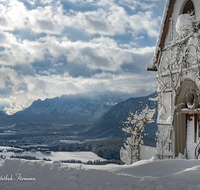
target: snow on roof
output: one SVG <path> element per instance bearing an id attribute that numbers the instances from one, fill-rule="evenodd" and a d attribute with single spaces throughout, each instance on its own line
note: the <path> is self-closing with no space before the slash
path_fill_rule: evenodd
<path id="1" fill-rule="evenodd" d="M 158 53 L 160 49 L 160 45 L 164 29 L 165 24 L 167 19 L 167 16 L 169 9 L 170 4 L 172 0 L 167 0 L 166 2 L 164 11 L 161 24 L 160 27 L 159 33 L 157 41 L 156 48 L 154 54 L 154 55 L 151 61 L 147 63 L 146 68 L 147 70 L 152 71 L 157 71 L 156 65 Z"/>
<path id="2" fill-rule="evenodd" d="M 157 71 L 156 67 L 155 66 L 155 60 L 153 56 L 153 59 L 148 62 L 146 66 L 146 70 L 151 71 Z"/>

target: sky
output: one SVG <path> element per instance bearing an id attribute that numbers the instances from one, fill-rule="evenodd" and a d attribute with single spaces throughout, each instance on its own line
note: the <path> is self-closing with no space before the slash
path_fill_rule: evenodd
<path id="1" fill-rule="evenodd" d="M 155 72 L 149 72 L 145 70 L 146 63 L 152 59 L 157 39 L 164 8 L 165 0 L 0 0 L 0 110 L 4 111 L 8 114 L 12 114 L 25 108 L 31 105 L 34 100 L 40 99 L 51 98 L 65 94 L 74 94 L 95 91 L 100 91 L 125 92 L 137 96 L 147 95 L 155 91 L 157 87 Z"/>

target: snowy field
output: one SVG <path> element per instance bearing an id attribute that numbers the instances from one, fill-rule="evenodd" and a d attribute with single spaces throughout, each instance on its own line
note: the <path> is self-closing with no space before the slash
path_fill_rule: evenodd
<path id="1" fill-rule="evenodd" d="M 12 155 L 19 156 L 33 156 L 37 158 L 42 160 L 43 158 L 50 159 L 53 161 L 70 160 L 79 160 L 83 162 L 99 160 L 103 161 L 107 160 L 99 157 L 95 154 L 91 152 L 52 152 L 49 154 L 43 153 L 36 151 L 38 152 L 27 152 L 19 153 L 7 152 L 2 155 L 6 155 L 4 156 L 9 157 Z"/>
<path id="2" fill-rule="evenodd" d="M 13 159 L 0 160 L 0 190 L 23 190 L 27 189 L 32 190 L 138 190 L 160 190 L 164 189 L 169 190 L 176 189 L 187 190 L 195 190 L 200 189 L 200 160 L 158 160 L 151 158 L 153 159 L 140 161 L 132 165 L 128 166 L 110 165 L 100 166 L 77 164 L 66 164 L 55 161 L 50 162 L 40 161 L 32 161 Z"/>
<path id="3" fill-rule="evenodd" d="M 0 152 L 0 155 L 3 155 L 7 157 L 5 158 L 11 158 L 9 157 L 13 155 L 16 156 L 30 156 L 35 157 L 41 160 L 43 160 L 43 158 L 52 160 L 53 161 L 70 160 L 79 160 L 83 162 L 99 160 L 101 161 L 105 161 L 107 159 L 104 159 L 91 152 L 52 152 L 49 154 L 43 153 L 38 151 L 36 152 L 24 152 L 20 153 L 8 152 Z"/>
<path id="4" fill-rule="evenodd" d="M 50 154 L 44 153 L 46 152 L 34 151 L 36 152 L 27 151 L 18 153 L 14 152 L 10 152 L 7 150 L 11 149 L 16 150 L 21 150 L 17 148 L 8 147 L 4 146 L 0 146 L 0 151 L 1 149 L 0 155 L 6 156 L 6 158 L 10 158 L 12 155 L 15 156 L 28 156 L 35 157 L 38 159 L 43 160 L 43 158 L 52 160 L 52 161 L 71 160 L 79 160 L 83 162 L 99 160 L 101 161 L 105 161 L 107 160 L 100 157 L 99 157 L 95 154 L 92 152 L 82 152 L 84 151 L 78 152 L 56 152 L 50 151 Z M 142 160 L 151 158 L 156 154 L 156 150 L 154 147 L 142 146 L 140 150 L 141 154 L 141 156 L 140 154 Z"/>

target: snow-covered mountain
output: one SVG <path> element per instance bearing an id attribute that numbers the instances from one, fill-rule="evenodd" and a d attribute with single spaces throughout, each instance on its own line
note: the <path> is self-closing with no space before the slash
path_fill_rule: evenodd
<path id="1" fill-rule="evenodd" d="M 61 97 L 57 97 L 50 99 L 46 99 L 43 101 L 39 99 L 39 100 L 34 101 L 30 107 L 13 115 L 13 117 L 24 122 L 28 121 L 31 122 L 56 123 L 54 124 L 91 124 L 101 117 L 102 115 L 114 105 L 122 101 L 131 96 L 132 95 L 124 93 L 102 92 L 104 93 L 96 92 L 90 92 L 88 93 L 72 95 L 62 95 Z"/>

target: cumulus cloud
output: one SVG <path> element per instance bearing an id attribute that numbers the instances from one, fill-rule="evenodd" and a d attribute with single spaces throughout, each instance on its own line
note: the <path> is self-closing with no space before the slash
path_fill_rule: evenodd
<path id="1" fill-rule="evenodd" d="M 57 20 L 58 15 L 60 10 L 59 7 L 55 10 L 53 9 L 55 8 L 47 4 L 46 6 L 42 7 L 41 6 L 34 8 L 36 9 L 28 10 L 27 8 L 22 2 L 9 0 L 4 3 L 0 5 L 0 19 L 1 29 L 4 30 L 10 31 L 26 29 L 30 28 L 33 32 L 38 33 L 59 34 L 60 34 L 63 29 L 63 24 L 59 23 Z M 44 2 L 48 3 L 51 1 L 46 1 Z"/>
<path id="2" fill-rule="evenodd" d="M 57 65 L 59 69 L 59 67 L 65 65 L 59 62 L 62 56 L 65 58 L 64 62 L 71 63 L 78 65 L 86 65 L 88 69 L 95 70 L 99 69 L 103 71 L 119 71 L 122 64 L 125 63 L 134 63 L 134 54 L 138 54 L 153 53 L 154 49 L 149 47 L 136 49 L 121 49 L 118 45 L 116 41 L 107 37 L 94 38 L 88 42 L 80 41 L 72 42 L 66 38 L 57 38 L 54 36 L 48 36 L 40 38 L 35 41 L 27 41 L 29 40 L 18 41 L 14 35 L 2 32 L 0 35 L 0 39 L 2 35 L 4 39 L 2 45 L 5 49 L 0 52 L 1 58 L 1 65 L 8 66 L 25 65 L 27 72 L 32 69 L 32 73 L 37 72 L 37 68 L 46 70 L 52 69 L 53 65 L 55 70 Z M 34 68 L 34 64 L 38 66 Z M 38 60 L 39 64 L 37 65 Z M 50 59 L 47 58 L 50 57 Z"/>
<path id="3" fill-rule="evenodd" d="M 117 5 L 118 4 L 113 4 L 109 2 L 109 4 L 112 4 L 106 6 L 106 10 L 102 8 L 100 8 L 94 11 L 80 12 L 71 11 L 72 16 L 67 16 L 64 18 L 66 22 L 66 26 L 70 27 L 74 27 L 80 30 L 84 30 L 86 33 L 91 34 L 96 34 L 112 36 L 117 35 L 122 35 L 128 32 L 133 33 L 131 34 L 136 35 L 139 33 L 145 33 L 147 32 L 149 36 L 157 36 L 158 33 L 159 23 L 162 17 L 154 18 L 153 12 L 149 11 L 143 13 L 141 12 L 132 15 L 128 15 L 124 8 Z"/>
<path id="4" fill-rule="evenodd" d="M 94 10 L 82 12 L 80 11 L 70 10 L 64 11 L 62 3 L 58 2 L 51 5 L 51 1 L 41 1 L 47 3 L 44 7 L 39 6 L 32 10 L 28 10 L 26 6 L 22 2 L 9 0 L 5 3 L 0 5 L 0 21 L 2 29 L 11 31 L 21 29 L 25 29 L 30 28 L 33 32 L 37 33 L 60 34 L 64 31 L 65 27 L 70 27 L 85 31 L 88 34 L 93 34 L 108 35 L 112 36 L 125 34 L 127 31 L 131 31 L 131 33 L 136 34 L 140 32 L 147 32 L 151 36 L 156 36 L 158 31 L 160 18 L 161 17 L 155 18 L 151 10 L 143 13 L 140 12 L 135 14 L 129 15 L 124 8 L 118 4 L 114 1 L 101 0 L 96 3 L 99 7 Z M 145 3 L 145 6 L 137 1 L 133 4 L 139 4 L 143 7 L 147 6 Z M 31 1 L 32 5 L 35 1 Z"/>

